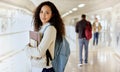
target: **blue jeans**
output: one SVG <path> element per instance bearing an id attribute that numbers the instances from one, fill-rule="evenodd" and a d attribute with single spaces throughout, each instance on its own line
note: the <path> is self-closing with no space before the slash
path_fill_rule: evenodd
<path id="1" fill-rule="evenodd" d="M 98 45 L 98 44 L 99 32 L 95 32 L 94 35 L 93 41 L 93 45 L 96 45 L 94 44 Z"/>
<path id="2" fill-rule="evenodd" d="M 85 60 L 84 58 L 86 64 L 88 60 L 88 46 L 89 42 L 90 41 L 86 40 L 86 38 L 83 38 L 79 39 L 79 56 L 80 60 L 79 58 L 81 65 L 83 60 L 82 54 L 83 52 L 83 46 L 85 50 L 84 49 L 85 53 L 84 51 L 85 55 L 84 53 L 85 57 L 84 56 Z"/>

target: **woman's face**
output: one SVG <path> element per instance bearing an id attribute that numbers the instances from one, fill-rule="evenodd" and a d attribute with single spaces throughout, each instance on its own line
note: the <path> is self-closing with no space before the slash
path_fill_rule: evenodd
<path id="1" fill-rule="evenodd" d="M 51 18 L 52 16 L 52 12 L 50 7 L 46 5 L 44 5 L 41 9 L 40 14 L 39 14 L 41 22 L 44 24 L 48 22 Z"/>

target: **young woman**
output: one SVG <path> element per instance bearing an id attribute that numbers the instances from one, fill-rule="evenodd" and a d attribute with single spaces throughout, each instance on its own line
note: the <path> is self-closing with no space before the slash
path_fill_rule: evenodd
<path id="1" fill-rule="evenodd" d="M 33 20 L 34 18 L 34 31 L 42 32 L 42 34 L 44 30 L 44 34 L 40 43 L 38 46 L 38 51 L 39 49 L 41 59 L 38 60 L 39 64 L 40 63 L 37 67 L 36 65 L 32 67 L 32 72 L 42 72 L 39 70 L 41 70 L 42 67 L 42 71 L 43 72 L 54 72 L 54 68 L 53 70 L 51 62 L 50 60 L 49 65 L 46 64 L 47 60 L 46 62 L 46 53 L 47 49 L 48 49 L 53 59 L 54 55 L 54 50 L 56 38 L 58 40 L 62 40 L 62 38 L 65 34 L 65 31 L 63 22 L 60 16 L 59 12 L 56 7 L 53 3 L 49 1 L 44 1 L 46 2 L 43 2 L 37 7 L 35 12 L 34 15 Z"/>

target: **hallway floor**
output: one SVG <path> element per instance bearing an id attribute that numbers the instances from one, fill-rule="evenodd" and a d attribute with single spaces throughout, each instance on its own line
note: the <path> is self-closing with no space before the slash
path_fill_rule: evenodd
<path id="1" fill-rule="evenodd" d="M 83 64 L 83 65 L 79 67 L 77 66 L 79 62 L 79 56 L 78 52 L 79 50 L 77 49 L 71 50 L 71 54 L 69 60 L 69 61 L 65 70 L 65 72 L 120 72 L 120 58 L 116 56 L 116 55 L 113 49 L 112 49 L 108 47 L 96 46 L 92 46 L 90 47 L 89 48 L 89 53 L 88 64 Z"/>

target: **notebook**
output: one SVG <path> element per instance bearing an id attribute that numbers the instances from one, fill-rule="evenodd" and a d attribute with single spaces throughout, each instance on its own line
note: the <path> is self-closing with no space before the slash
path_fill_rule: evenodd
<path id="1" fill-rule="evenodd" d="M 40 32 L 30 31 L 29 30 L 30 43 L 31 46 L 36 47 L 38 46 L 41 40 L 42 34 Z"/>

